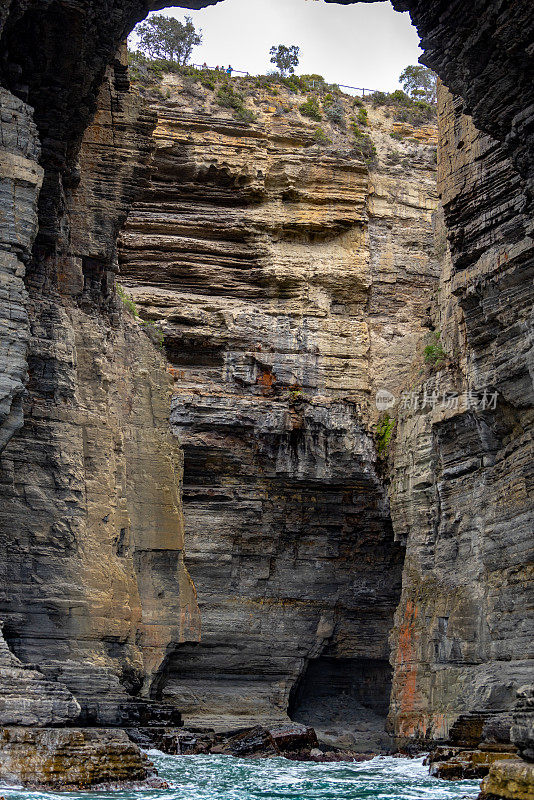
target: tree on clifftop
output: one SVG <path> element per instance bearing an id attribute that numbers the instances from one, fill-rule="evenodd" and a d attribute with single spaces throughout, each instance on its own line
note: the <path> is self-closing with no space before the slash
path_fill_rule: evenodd
<path id="1" fill-rule="evenodd" d="M 190 17 L 185 17 L 184 23 L 176 19 L 162 15 L 152 15 L 144 22 L 137 25 L 135 32 L 138 37 L 138 48 L 146 54 L 150 59 L 162 59 L 184 65 L 189 61 L 193 48 L 202 42 L 202 30 L 196 30 Z"/>
<path id="2" fill-rule="evenodd" d="M 404 90 L 411 98 L 423 100 L 429 103 L 436 103 L 436 95 L 437 75 L 430 69 L 422 65 L 410 65 L 400 74 L 399 81 L 402 85 Z"/>
<path id="3" fill-rule="evenodd" d="M 296 45 L 288 46 L 280 44 L 280 45 L 271 47 L 270 53 L 271 57 L 270 62 L 276 65 L 282 75 L 293 74 L 299 63 L 300 48 Z"/>

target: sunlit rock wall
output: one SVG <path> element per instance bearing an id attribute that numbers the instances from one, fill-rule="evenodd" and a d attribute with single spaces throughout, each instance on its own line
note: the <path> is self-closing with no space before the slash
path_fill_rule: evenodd
<path id="1" fill-rule="evenodd" d="M 160 697 L 177 705 L 189 721 L 222 726 L 284 716 L 309 660 L 320 657 L 380 662 L 388 673 L 388 633 L 399 594 L 403 549 L 393 541 L 386 492 L 379 470 L 371 426 L 378 416 L 374 401 L 377 388 L 399 393 L 426 322 L 437 271 L 430 221 L 435 204 L 435 128 L 406 128 L 402 142 L 391 138 L 395 122 L 370 106 L 370 132 L 380 155 L 372 170 L 352 151 L 350 135 L 324 120 L 321 124 L 332 143 L 319 147 L 313 137 L 318 126 L 297 111 L 304 99 L 282 89 L 276 97 L 263 88 L 246 92 L 255 121 L 238 123 L 201 84 L 168 76 L 152 100 L 159 117 L 154 134 L 156 149 L 149 186 L 130 214 L 120 240 L 121 280 L 143 316 L 161 326 L 175 386 L 170 423 L 184 450 L 184 502 L 188 565 L 198 590 L 202 621 L 201 644 L 178 647 L 161 674 Z M 348 119 L 354 112 L 351 98 L 344 98 Z"/>

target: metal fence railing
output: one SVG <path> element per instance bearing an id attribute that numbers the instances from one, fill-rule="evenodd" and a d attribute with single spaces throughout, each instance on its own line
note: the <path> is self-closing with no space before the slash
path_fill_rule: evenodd
<path id="1" fill-rule="evenodd" d="M 217 71 L 231 75 L 235 73 L 247 76 L 251 74 L 247 71 L 243 71 L 232 68 L 220 67 L 210 67 L 204 64 L 191 64 L 191 66 L 201 70 L 203 69 L 213 71 Z"/>
<path id="2" fill-rule="evenodd" d="M 247 71 L 243 71 L 228 67 L 210 67 L 205 64 L 192 64 L 191 66 L 201 70 L 204 69 L 212 71 L 218 71 L 224 74 L 231 76 L 235 74 L 243 75 L 248 77 L 251 74 Z M 368 95 L 373 94 L 380 90 L 371 89 L 364 87 L 359 87 L 341 84 L 334 84 L 343 89 L 350 89 L 361 93 L 364 98 L 367 92 Z M 319 83 L 313 79 L 311 81 L 312 88 L 315 88 L 316 83 Z"/>

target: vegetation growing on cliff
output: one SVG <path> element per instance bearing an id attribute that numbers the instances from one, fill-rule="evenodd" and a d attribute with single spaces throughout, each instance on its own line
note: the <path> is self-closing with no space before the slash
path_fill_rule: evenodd
<path id="1" fill-rule="evenodd" d="M 391 109 L 394 119 L 401 122 L 406 122 L 414 126 L 434 122 L 436 115 L 436 106 L 424 100 L 416 99 L 410 97 L 400 89 L 392 93 L 376 92 L 370 97 L 374 107 L 383 106 Z"/>
<path id="2" fill-rule="evenodd" d="M 300 113 L 304 116 L 308 117 L 317 121 L 320 121 L 322 118 L 321 108 L 318 99 L 314 96 L 310 96 L 300 107 Z"/>
<path id="3" fill-rule="evenodd" d="M 424 359 L 425 363 L 437 367 L 441 366 L 445 360 L 447 355 L 444 350 L 441 343 L 440 338 L 441 335 L 439 331 L 433 332 L 431 341 L 424 349 Z"/>
<path id="4" fill-rule="evenodd" d="M 390 442 L 396 423 L 396 419 L 391 417 L 386 413 L 382 419 L 380 419 L 376 425 L 375 434 L 375 439 L 378 455 L 383 458 L 387 456 Z"/>
<path id="5" fill-rule="evenodd" d="M 403 91 L 386 95 L 379 93 L 365 98 L 351 97 L 340 90 L 339 86 L 327 83 L 321 75 L 283 76 L 278 73 L 264 76 L 228 76 L 225 72 L 161 61 L 151 61 L 139 53 L 129 53 L 131 75 L 157 99 L 171 98 L 181 104 L 179 95 L 188 95 L 185 105 L 202 105 L 204 113 L 217 108 L 230 109 L 234 118 L 246 123 L 258 120 L 262 125 L 266 120 L 265 114 L 277 117 L 288 115 L 290 124 L 295 120 L 294 113 L 320 124 L 308 131 L 314 143 L 359 160 L 369 166 L 377 162 L 378 155 L 368 119 L 373 107 L 384 104 L 393 108 L 396 117 L 414 112 L 418 115 L 429 105 L 410 99 Z M 393 134 L 393 138 L 401 139 L 405 133 Z M 384 115 L 391 118 L 391 113 L 386 110 Z"/>
<path id="6" fill-rule="evenodd" d="M 325 103 L 326 111 L 326 116 L 329 121 L 343 129 L 346 129 L 346 117 L 344 108 L 341 102 L 336 101 Z"/>
<path id="7" fill-rule="evenodd" d="M 366 108 L 362 104 L 359 108 L 358 113 L 356 119 L 359 125 L 364 126 L 364 127 L 368 125 L 368 113 Z"/>
<path id="8" fill-rule="evenodd" d="M 324 144 L 322 145 L 330 144 L 332 140 L 327 135 L 321 127 L 317 127 L 314 134 L 314 139 L 317 144 Z"/>
<path id="9" fill-rule="evenodd" d="M 186 66 L 184 67 L 174 62 L 163 59 L 150 59 L 142 53 L 138 51 L 128 51 L 128 59 L 130 78 L 134 83 L 138 83 L 145 86 L 158 84 L 166 73 L 178 73 L 187 74 L 192 69 Z"/>
<path id="10" fill-rule="evenodd" d="M 235 118 L 244 121 L 253 121 L 255 117 L 254 113 L 245 107 L 243 95 L 239 92 L 229 83 L 225 82 L 219 89 L 216 95 L 216 101 L 220 106 L 233 109 Z"/>
<path id="11" fill-rule="evenodd" d="M 377 156 L 376 148 L 370 136 L 362 131 L 354 119 L 351 119 L 351 128 L 353 136 L 353 152 L 368 165 L 372 164 L 376 160 Z"/>
<path id="12" fill-rule="evenodd" d="M 136 304 L 132 297 L 125 292 L 123 288 L 120 284 L 116 284 L 117 293 L 123 304 L 127 309 L 133 316 L 134 318 L 139 319 L 140 317 Z"/>
<path id="13" fill-rule="evenodd" d="M 121 285 L 117 283 L 116 288 L 117 294 L 125 307 L 132 315 L 135 320 L 149 337 L 153 343 L 162 349 L 164 344 L 164 334 L 160 327 L 152 320 L 145 320 L 141 318 L 136 304 L 132 297 L 126 292 Z"/>

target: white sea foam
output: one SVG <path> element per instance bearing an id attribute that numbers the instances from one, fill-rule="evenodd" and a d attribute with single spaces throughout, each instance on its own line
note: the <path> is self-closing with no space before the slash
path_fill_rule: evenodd
<path id="1" fill-rule="evenodd" d="M 479 791 L 479 783 L 475 781 L 447 782 L 429 776 L 427 767 L 423 766 L 422 759 L 398 759 L 380 756 L 365 762 L 338 762 L 319 764 L 311 762 L 294 762 L 282 758 L 245 760 L 222 755 L 206 756 L 169 756 L 156 749 L 145 751 L 157 767 L 160 776 L 168 781 L 170 789 L 139 788 L 116 792 L 103 791 L 62 793 L 25 791 L 15 787 L 1 788 L 6 800 L 56 800 L 67 797 L 71 800 L 168 800 L 375 800 L 475 800 Z"/>

